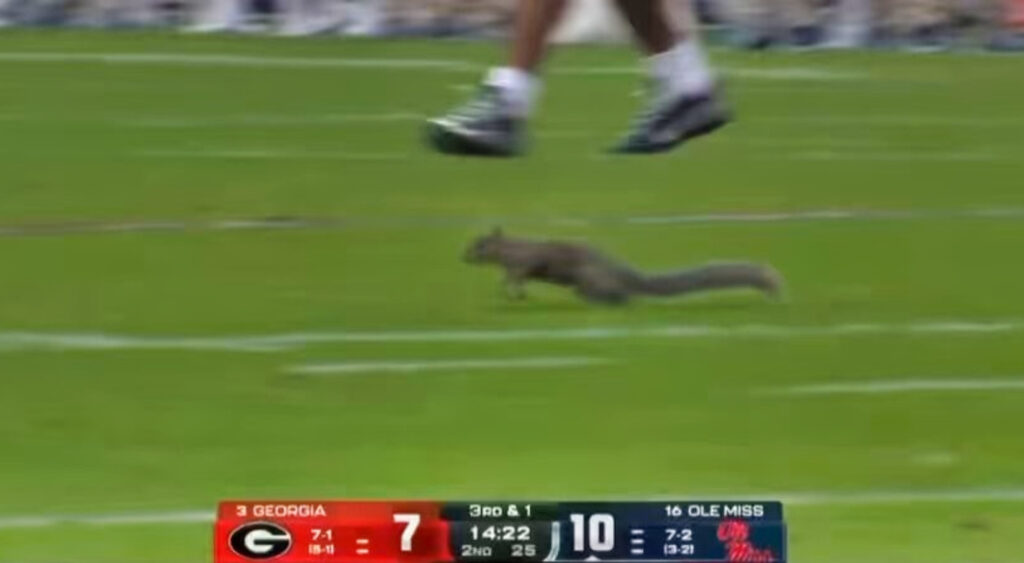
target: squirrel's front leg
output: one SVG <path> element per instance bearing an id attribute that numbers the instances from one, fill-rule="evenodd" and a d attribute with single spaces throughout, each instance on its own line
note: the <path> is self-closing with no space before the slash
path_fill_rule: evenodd
<path id="1" fill-rule="evenodd" d="M 504 283 L 505 292 L 507 297 L 512 300 L 521 300 L 526 298 L 525 284 L 526 278 L 525 273 L 518 270 L 508 269 L 506 272 Z"/>

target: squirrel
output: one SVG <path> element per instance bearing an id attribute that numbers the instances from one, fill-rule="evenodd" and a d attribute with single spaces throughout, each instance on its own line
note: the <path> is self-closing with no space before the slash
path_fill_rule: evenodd
<path id="1" fill-rule="evenodd" d="M 778 298 L 782 291 L 783 280 L 778 272 L 770 266 L 751 263 L 712 263 L 678 272 L 656 275 L 645 275 L 583 244 L 554 241 L 540 241 L 506 236 L 500 227 L 474 240 L 465 251 L 464 261 L 475 264 L 493 264 L 505 269 L 505 288 L 510 298 L 522 300 L 526 296 L 524 286 L 527 281 L 534 280 L 574 288 L 579 297 L 592 302 L 607 304 L 624 304 L 634 295 L 671 296 L 700 291 L 734 288 L 750 288 L 759 290 L 771 298 Z"/>

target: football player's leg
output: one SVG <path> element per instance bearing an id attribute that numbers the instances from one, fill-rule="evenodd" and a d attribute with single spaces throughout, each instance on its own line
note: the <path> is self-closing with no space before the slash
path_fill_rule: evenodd
<path id="1" fill-rule="evenodd" d="M 382 31 L 388 18 L 391 5 L 395 3 L 382 0 L 341 0 L 336 2 L 337 16 L 340 21 L 340 26 L 345 34 L 359 36 L 371 36 L 376 35 Z M 397 6 L 408 9 L 402 3 Z"/>
<path id="2" fill-rule="evenodd" d="M 780 0 L 779 5 L 783 23 L 789 43 L 794 46 L 806 48 L 818 45 L 822 40 L 822 35 L 819 23 L 818 11 L 813 2 L 806 0 Z"/>
<path id="3" fill-rule="evenodd" d="M 631 132 L 614 150 L 624 153 L 650 153 L 668 150 L 689 139 L 709 133 L 726 124 L 730 117 L 717 87 L 715 75 L 703 51 L 696 33 L 675 29 L 664 0 L 650 0 L 641 2 L 633 0 L 616 0 L 617 5 L 633 29 L 641 46 L 649 56 L 649 64 L 654 90 L 654 95 L 649 107 L 644 110 Z"/>
<path id="4" fill-rule="evenodd" d="M 826 47 L 844 49 L 861 47 L 867 44 L 872 31 L 873 0 L 838 0 L 834 8 L 832 21 L 827 32 Z"/>
<path id="5" fill-rule="evenodd" d="M 881 47 L 889 47 L 896 43 L 899 33 L 900 22 L 898 20 L 897 0 L 872 0 L 873 27 L 871 35 L 871 45 Z"/>
<path id="6" fill-rule="evenodd" d="M 164 15 L 162 7 L 156 0 L 118 0 L 118 4 L 120 9 L 124 15 L 126 21 L 131 25 L 152 25 L 161 23 Z"/>
<path id="7" fill-rule="evenodd" d="M 983 0 L 980 6 L 976 7 L 985 29 L 987 48 L 997 51 L 1024 51 L 1024 2 L 1017 0 Z"/>
<path id="8" fill-rule="evenodd" d="M 278 34 L 289 36 L 297 36 L 310 34 L 312 32 L 307 31 L 308 25 L 308 2 L 305 0 L 282 0 L 276 3 L 276 6 L 280 12 L 280 20 L 281 26 L 278 30 Z"/>
<path id="9" fill-rule="evenodd" d="M 650 55 L 655 55 L 666 52 L 676 45 L 677 34 L 669 20 L 669 15 L 663 0 L 651 0 L 644 2 L 637 2 L 630 0 L 616 0 L 616 3 L 634 32 L 638 41 L 643 49 Z"/>
<path id="10" fill-rule="evenodd" d="M 509 59 L 510 67 L 530 73 L 536 73 L 548 52 L 548 39 L 564 13 L 569 0 L 519 0 L 514 25 L 514 32 Z"/>
<path id="11" fill-rule="evenodd" d="M 905 35 L 911 49 L 928 51 L 940 49 L 945 46 L 945 16 L 941 0 L 899 0 L 897 7 L 898 19 L 901 30 Z"/>
<path id="12" fill-rule="evenodd" d="M 771 25 L 772 5 L 772 0 L 728 0 L 722 3 L 724 14 L 733 31 L 734 42 L 743 47 L 753 49 L 764 49 L 773 46 L 778 40 Z"/>
<path id="13" fill-rule="evenodd" d="M 320 34 L 335 31 L 341 26 L 341 12 L 340 7 L 335 0 L 282 0 L 277 3 L 282 12 L 282 25 L 278 32 L 282 35 L 289 36 L 298 36 Z"/>
<path id="14" fill-rule="evenodd" d="M 538 71 L 549 49 L 549 38 L 565 11 L 569 0 L 519 0 L 507 66 L 492 69 L 476 96 L 466 105 L 428 123 L 429 138 L 434 146 L 443 152 L 481 155 L 508 156 L 520 153 L 524 149 L 525 122 L 532 111 L 540 85 Z"/>
<path id="15" fill-rule="evenodd" d="M 242 0 L 205 0 L 198 3 L 192 8 L 196 11 L 193 24 L 184 30 L 188 32 L 204 33 L 209 32 L 231 31 L 237 29 L 241 24 L 244 17 L 243 4 Z"/>

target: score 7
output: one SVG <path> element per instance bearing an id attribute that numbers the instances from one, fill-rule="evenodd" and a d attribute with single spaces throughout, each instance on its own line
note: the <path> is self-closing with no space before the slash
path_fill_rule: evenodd
<path id="1" fill-rule="evenodd" d="M 401 534 L 400 549 L 403 553 L 412 551 L 412 539 L 421 521 L 421 514 L 409 513 L 398 513 L 393 515 L 393 519 L 395 523 L 404 523 L 405 526 Z"/>

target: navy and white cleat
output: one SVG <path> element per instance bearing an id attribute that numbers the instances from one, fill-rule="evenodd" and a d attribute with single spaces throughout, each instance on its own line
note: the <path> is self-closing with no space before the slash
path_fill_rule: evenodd
<path id="1" fill-rule="evenodd" d="M 447 154 L 508 157 L 521 154 L 525 148 L 525 120 L 512 114 L 503 98 L 499 89 L 489 85 L 484 85 L 473 99 L 467 104 L 446 115 L 429 120 L 427 125 L 428 141 L 436 150 Z"/>
<path id="2" fill-rule="evenodd" d="M 717 89 L 712 89 L 709 93 L 696 95 L 682 95 L 666 100 L 658 100 L 638 118 L 632 130 L 611 152 L 622 154 L 647 154 L 668 151 L 687 141 L 710 133 L 728 124 L 732 118 L 730 110 L 726 106 Z"/>

